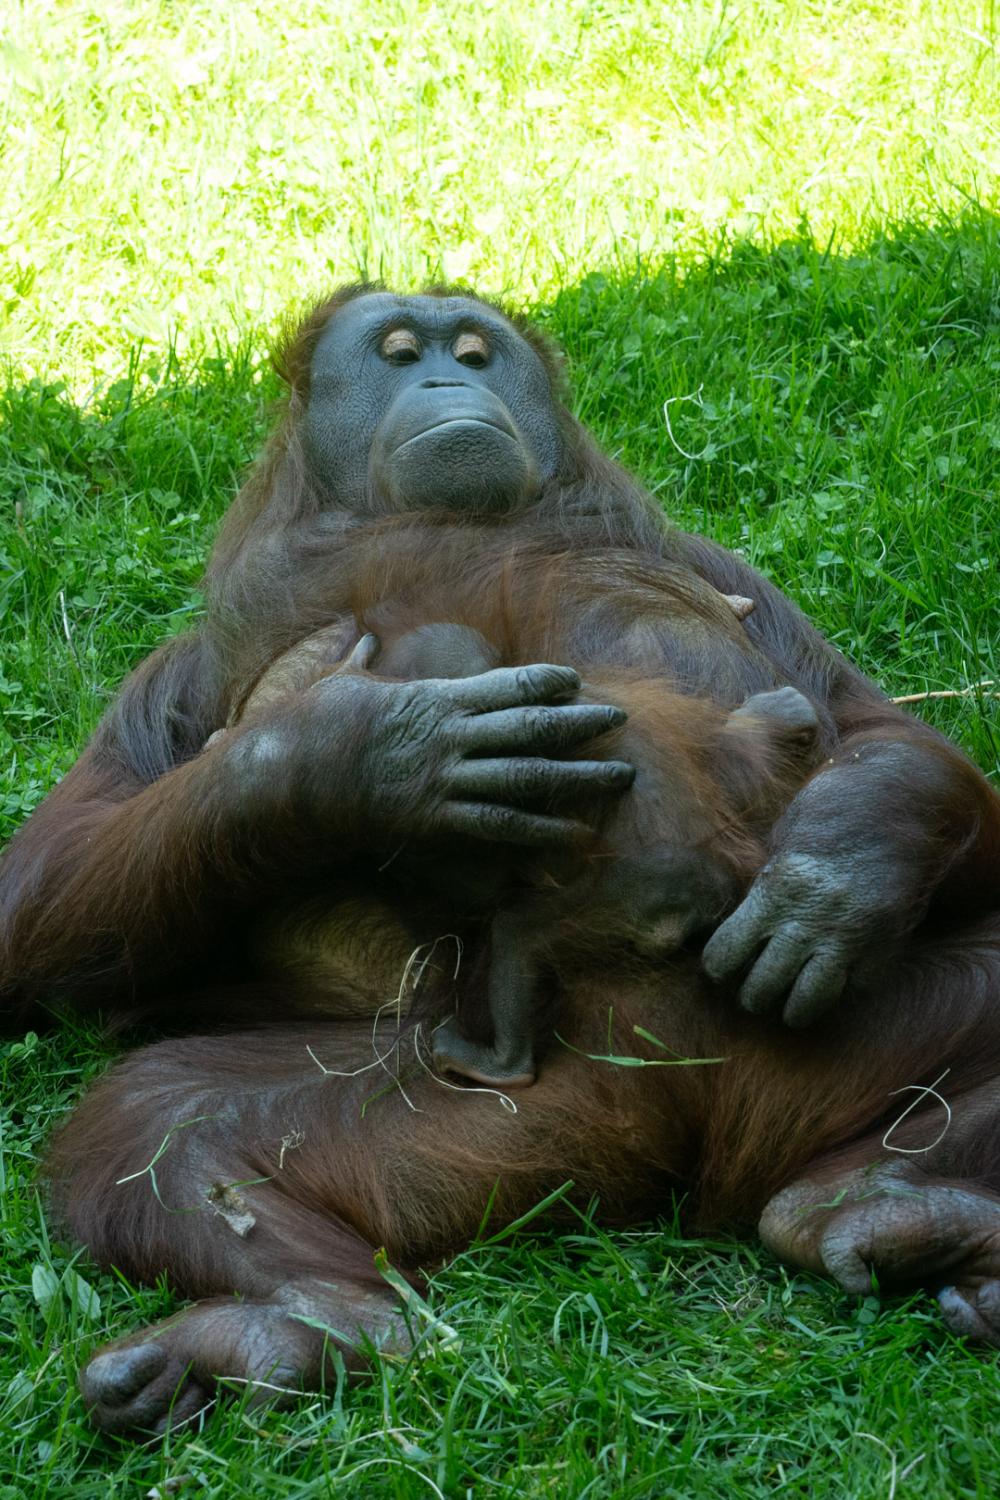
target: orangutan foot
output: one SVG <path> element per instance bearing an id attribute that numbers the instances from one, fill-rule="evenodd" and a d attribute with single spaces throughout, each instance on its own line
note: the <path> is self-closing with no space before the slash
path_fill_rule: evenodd
<path id="1" fill-rule="evenodd" d="M 340 1350 L 349 1369 L 358 1369 L 364 1361 L 358 1346 L 367 1338 L 379 1348 L 409 1347 L 407 1330 L 392 1298 L 364 1288 L 354 1291 L 313 1282 L 279 1288 L 270 1301 L 223 1298 L 196 1304 L 176 1316 L 133 1333 L 102 1348 L 81 1371 L 80 1386 L 92 1422 L 109 1433 L 124 1433 L 143 1428 L 158 1434 L 195 1418 L 216 1400 L 218 1382 L 231 1382 L 236 1394 L 246 1391 L 247 1404 L 286 1403 L 306 1389 L 318 1389 L 335 1369 L 333 1350 Z"/>
<path id="2" fill-rule="evenodd" d="M 925 1286 L 936 1291 L 946 1324 L 955 1332 L 1000 1348 L 1000 1198 L 962 1180 L 934 1179 L 907 1164 L 880 1162 L 831 1180 L 803 1180 L 783 1190 L 768 1204 L 760 1221 L 761 1239 L 780 1259 L 831 1275 L 846 1291 L 859 1294 Z"/>
<path id="3" fill-rule="evenodd" d="M 449 1072 L 486 1086 L 512 1088 L 527 1087 L 534 1083 L 536 1076 L 535 1062 L 529 1048 L 503 1050 L 470 1040 L 463 1035 L 454 1019 L 448 1019 L 433 1032 L 433 1063 L 438 1072 Z"/>

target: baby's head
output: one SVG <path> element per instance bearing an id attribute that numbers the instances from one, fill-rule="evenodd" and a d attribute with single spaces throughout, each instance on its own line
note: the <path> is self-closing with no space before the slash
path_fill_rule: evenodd
<path id="1" fill-rule="evenodd" d="M 385 644 L 370 663 L 370 669 L 379 676 L 410 680 L 471 677 L 491 670 L 498 665 L 500 654 L 478 630 L 457 623 L 439 622 L 417 627 Z"/>

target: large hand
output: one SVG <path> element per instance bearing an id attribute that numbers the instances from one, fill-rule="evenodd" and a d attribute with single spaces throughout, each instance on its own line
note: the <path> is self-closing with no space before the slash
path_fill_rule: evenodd
<path id="1" fill-rule="evenodd" d="M 839 766 L 819 775 L 799 793 L 776 832 L 774 854 L 760 872 L 743 903 L 716 931 L 704 949 L 703 966 L 713 980 L 732 980 L 744 975 L 739 994 L 743 1008 L 755 1014 L 782 1008 L 784 1021 L 795 1028 L 810 1024 L 837 1001 L 858 962 L 892 944 L 919 923 L 928 900 L 918 805 L 897 809 L 900 765 L 882 746 L 882 753 L 858 764 Z"/>
<path id="2" fill-rule="evenodd" d="M 360 841 L 416 836 L 465 835 L 484 840 L 529 845 L 567 844 L 586 835 L 586 825 L 572 814 L 594 797 L 621 793 L 632 784 L 634 769 L 622 761 L 563 760 L 551 758 L 624 723 L 625 714 L 615 707 L 564 702 L 581 686 L 577 673 L 563 666 L 537 665 L 491 671 L 465 679 L 391 682 L 351 673 L 331 675 L 312 685 L 281 711 L 239 733 L 225 749 L 242 813 L 261 827 L 292 818 L 297 826 Z M 565 816 L 552 809 L 569 803 Z"/>

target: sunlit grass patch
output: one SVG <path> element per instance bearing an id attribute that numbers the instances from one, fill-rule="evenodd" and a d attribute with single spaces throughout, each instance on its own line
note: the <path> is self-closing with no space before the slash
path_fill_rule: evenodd
<path id="1" fill-rule="evenodd" d="M 362 271 L 408 288 L 440 272 L 536 302 L 597 265 L 626 269 L 676 253 L 684 265 L 705 256 L 725 233 L 780 239 L 807 218 L 819 242 L 855 246 L 882 223 L 961 209 L 969 191 L 996 207 L 1000 105 L 993 6 L 945 0 L 843 4 L 841 0 L 692 0 L 672 6 L 653 0 L 365 0 L 349 5 L 310 0 L 285 8 L 246 0 L 222 7 L 200 0 L 174 7 L 151 0 L 11 0 L 0 52 L 0 296 L 8 318 L 7 345 L 22 370 L 117 376 L 130 347 L 187 344 L 270 324 L 289 301 Z"/>

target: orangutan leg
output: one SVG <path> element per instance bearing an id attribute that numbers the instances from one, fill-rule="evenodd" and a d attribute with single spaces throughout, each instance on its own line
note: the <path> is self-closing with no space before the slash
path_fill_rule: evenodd
<path id="1" fill-rule="evenodd" d="M 173 1319 L 133 1332 L 99 1351 L 82 1373 L 82 1391 L 94 1422 L 111 1432 L 163 1427 L 191 1416 L 213 1399 L 218 1381 L 252 1383 L 254 1402 L 321 1387 L 339 1365 L 361 1366 L 368 1346 L 397 1351 L 443 1331 L 408 1287 L 413 1272 L 468 1244 L 486 1215 L 508 1223 L 572 1176 L 584 1200 L 599 1189 L 611 1215 L 630 1218 L 671 1181 L 669 1120 L 660 1109 L 661 1087 L 646 1071 L 597 1081 L 585 1052 L 595 1049 L 606 1025 L 602 1014 L 590 1030 L 569 1030 L 575 1050 L 563 1050 L 514 1112 L 482 1093 L 445 1087 L 422 1064 L 417 1030 L 397 1033 L 394 1020 L 297 1024 L 251 1032 L 176 1039 L 132 1052 L 92 1087 L 53 1139 L 46 1162 L 53 1216 L 98 1262 L 148 1285 L 166 1274 L 178 1292 L 199 1301 Z"/>
<path id="2" fill-rule="evenodd" d="M 54 1212 L 100 1263 L 147 1283 L 167 1272 L 178 1291 L 200 1300 L 176 1316 L 129 1334 L 100 1350 L 81 1373 L 81 1389 L 93 1420 L 105 1430 L 161 1429 L 191 1416 L 214 1399 L 218 1380 L 251 1386 L 254 1402 L 321 1387 L 343 1359 L 348 1368 L 360 1368 L 367 1348 L 409 1348 L 407 1325 L 397 1294 L 408 1282 L 375 1258 L 382 1229 L 351 1222 L 347 1211 L 376 1199 L 378 1160 L 363 1129 L 337 1137 L 343 1117 L 358 1121 L 366 1096 L 380 1088 L 367 1072 L 356 1078 L 325 1073 L 319 1056 L 334 1056 L 333 1038 L 344 1038 L 348 1074 L 372 1053 L 371 1027 L 305 1027 L 166 1042 L 129 1055 L 93 1088 L 53 1140 L 47 1163 Z"/>
<path id="3" fill-rule="evenodd" d="M 145 1429 L 160 1432 L 191 1419 L 214 1402 L 219 1382 L 230 1382 L 238 1395 L 247 1386 L 249 1404 L 284 1402 L 335 1377 L 338 1350 L 348 1370 L 360 1368 L 364 1362 L 361 1346 L 369 1343 L 380 1349 L 409 1347 L 408 1331 L 390 1296 L 359 1287 L 335 1286 L 316 1281 L 279 1286 L 270 1299 L 219 1298 L 197 1303 L 174 1317 L 131 1333 L 100 1350 L 80 1373 L 81 1394 L 93 1422 L 113 1434 Z"/>

